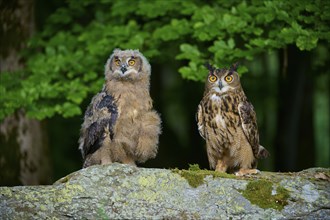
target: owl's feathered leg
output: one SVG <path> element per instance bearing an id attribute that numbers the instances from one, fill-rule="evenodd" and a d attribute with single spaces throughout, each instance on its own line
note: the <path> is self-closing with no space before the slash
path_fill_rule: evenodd
<path id="1" fill-rule="evenodd" d="M 92 154 L 87 155 L 84 162 L 83 167 L 84 168 L 94 165 L 96 165 L 101 164 L 99 165 L 111 164 L 112 162 L 112 161 L 109 154 L 108 150 L 104 148 L 100 148 Z"/>
<path id="2" fill-rule="evenodd" d="M 130 157 L 126 157 L 126 158 L 122 160 L 122 163 L 127 164 L 132 166 L 136 166 L 134 159 Z"/>
<path id="3" fill-rule="evenodd" d="M 215 168 L 216 170 L 217 162 L 217 158 L 215 156 L 214 150 L 212 149 L 215 149 L 211 146 L 213 146 L 211 142 L 210 142 L 208 138 L 206 140 L 206 147 L 208 160 L 210 169 L 214 170 Z"/>
<path id="4" fill-rule="evenodd" d="M 145 162 L 148 159 L 153 158 L 156 156 L 158 149 L 159 136 L 161 132 L 161 125 L 160 127 L 161 121 L 159 115 L 154 111 L 150 111 L 145 114 L 142 117 L 141 122 L 142 120 L 139 134 L 138 143 L 135 152 L 135 160 L 141 163 Z"/>
<path id="5" fill-rule="evenodd" d="M 91 156 L 93 155 L 87 155 L 85 159 L 84 160 L 82 168 L 85 168 L 96 164 L 100 164 L 100 160 L 93 160 L 95 159 Z"/>
<path id="6" fill-rule="evenodd" d="M 226 163 L 222 160 L 218 160 L 217 163 L 215 170 L 215 171 L 222 172 L 226 172 L 228 167 Z"/>

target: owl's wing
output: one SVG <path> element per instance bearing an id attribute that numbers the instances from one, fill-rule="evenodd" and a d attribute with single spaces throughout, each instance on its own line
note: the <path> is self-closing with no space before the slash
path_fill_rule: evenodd
<path id="1" fill-rule="evenodd" d="M 110 138 L 110 142 L 113 138 L 114 134 L 114 128 L 118 115 L 118 111 L 117 106 L 113 97 L 105 92 L 101 92 L 94 97 L 93 98 L 85 113 L 83 126 L 82 127 L 80 142 L 80 147 L 79 147 L 82 152 L 84 158 L 89 154 L 93 153 L 101 147 L 103 142 L 105 138 Z"/>
<path id="2" fill-rule="evenodd" d="M 203 109 L 201 103 L 200 105 L 199 103 L 198 108 L 195 118 L 196 117 L 197 124 L 198 126 L 198 130 L 201 136 L 205 139 L 204 125 L 203 114 Z"/>
<path id="3" fill-rule="evenodd" d="M 245 102 L 241 102 L 238 106 L 238 111 L 240 116 L 241 122 L 242 127 L 245 135 L 252 148 L 254 154 L 258 159 L 259 149 L 259 136 L 257 124 L 256 115 L 252 104 L 246 101 Z"/>

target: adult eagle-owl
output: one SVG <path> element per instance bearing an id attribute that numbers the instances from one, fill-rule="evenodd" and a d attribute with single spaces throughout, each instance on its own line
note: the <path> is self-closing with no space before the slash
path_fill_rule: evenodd
<path id="1" fill-rule="evenodd" d="M 81 134 L 79 140 L 79 146 L 84 162 L 82 167 L 87 167 L 96 164 L 107 164 L 117 162 L 134 165 L 137 162 L 141 163 L 156 156 L 158 148 L 158 141 L 161 130 L 161 119 L 155 110 L 153 110 L 152 100 L 149 93 L 149 89 L 151 69 L 150 65 L 146 58 L 137 50 L 123 50 L 115 49 L 105 65 L 105 83 L 101 92 L 95 95 L 92 100 L 85 113 L 84 120 L 81 129 Z"/>
<path id="2" fill-rule="evenodd" d="M 198 129 L 200 134 L 206 141 L 208 158 L 211 169 L 214 169 L 220 172 L 234 172 L 238 175 L 254 174 L 258 172 L 257 168 L 257 159 L 267 157 L 269 154 L 267 150 L 259 144 L 259 136 L 256 118 L 256 114 L 252 105 L 248 100 L 242 88 L 239 76 L 236 71 L 237 65 L 232 66 L 230 69 L 216 69 L 208 64 L 209 72 L 207 78 L 204 95 L 198 107 L 197 117 Z"/>

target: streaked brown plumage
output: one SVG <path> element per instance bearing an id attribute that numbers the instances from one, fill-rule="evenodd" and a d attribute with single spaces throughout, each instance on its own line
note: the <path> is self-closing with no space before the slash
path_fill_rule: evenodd
<path id="1" fill-rule="evenodd" d="M 204 96 L 199 105 L 196 117 L 200 134 L 206 141 L 208 158 L 209 160 L 210 168 L 222 172 L 236 172 L 236 175 L 243 175 L 259 172 L 255 169 L 257 166 L 257 159 L 267 157 L 269 154 L 266 149 L 259 145 L 259 135 L 257 126 L 256 115 L 252 105 L 248 100 L 241 86 L 239 77 L 236 71 L 237 66 L 235 65 L 228 69 L 217 69 L 209 66 L 209 73 L 205 89 Z"/>
<path id="2" fill-rule="evenodd" d="M 153 110 L 152 101 L 149 92 L 149 85 L 151 70 L 150 65 L 145 57 L 137 50 L 123 50 L 116 49 L 108 60 L 105 66 L 105 76 L 106 82 L 101 92 L 94 96 L 90 104 L 85 113 L 84 121 L 81 128 L 81 135 L 79 141 L 79 145 L 84 161 L 83 167 L 87 167 L 96 164 L 108 164 L 113 162 L 117 162 L 135 165 L 135 161 L 141 163 L 156 156 L 158 148 L 158 139 L 161 132 L 161 121 L 157 112 Z"/>

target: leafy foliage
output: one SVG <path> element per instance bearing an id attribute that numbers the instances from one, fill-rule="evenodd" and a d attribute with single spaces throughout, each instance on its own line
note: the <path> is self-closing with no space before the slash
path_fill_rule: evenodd
<path id="1" fill-rule="evenodd" d="M 126 0 L 89 0 L 83 1 L 73 0 L 67 2 L 67 6 L 59 9 L 49 17 L 47 24 L 41 32 L 30 40 L 28 50 L 24 52 L 27 60 L 26 69 L 22 72 L 14 74 L 10 73 L 1 73 L 1 85 L 0 120 L 9 115 L 19 108 L 24 108 L 29 116 L 40 119 L 51 117 L 56 113 L 68 117 L 82 113 L 79 106 L 88 94 L 98 92 L 103 82 L 103 65 L 111 52 L 115 48 L 139 48 L 151 61 L 165 58 L 169 61 L 175 60 L 182 60 L 183 65 L 178 70 L 184 78 L 197 81 L 203 81 L 207 72 L 203 65 L 207 61 L 211 61 L 219 67 L 226 66 L 238 60 L 252 60 L 255 55 L 265 52 L 282 48 L 289 44 L 294 44 L 301 50 L 311 50 L 316 47 L 320 41 L 330 42 L 329 24 L 330 18 L 330 4 L 326 1 L 319 0 L 313 1 L 231 1 L 219 0 L 209 3 L 199 0 L 186 1 L 176 0 L 167 1 L 159 0 L 132 1 Z M 242 74 L 248 70 L 243 67 L 238 71 Z"/>

